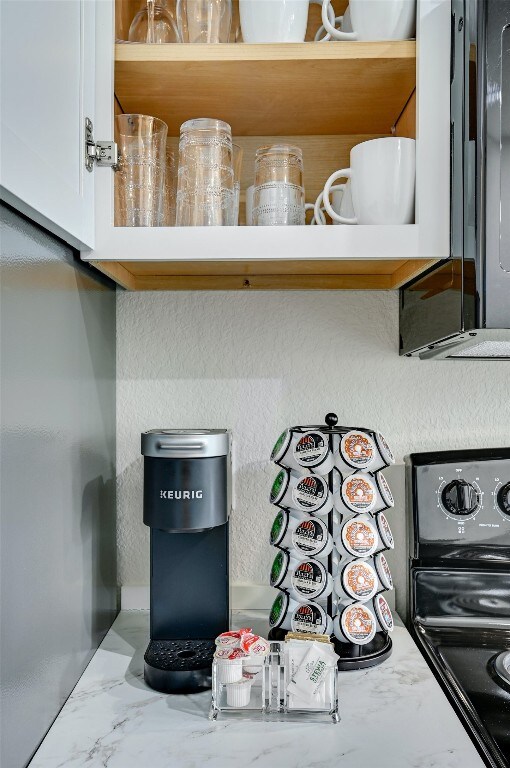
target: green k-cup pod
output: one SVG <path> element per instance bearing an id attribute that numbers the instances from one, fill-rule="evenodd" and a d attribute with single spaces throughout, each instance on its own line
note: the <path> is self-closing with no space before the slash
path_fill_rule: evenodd
<path id="1" fill-rule="evenodd" d="M 277 475 L 273 483 L 270 493 L 270 502 L 274 504 L 278 504 L 285 494 L 289 481 L 289 473 L 285 470 L 281 470 Z"/>
<path id="2" fill-rule="evenodd" d="M 271 453 L 271 461 L 276 462 L 280 461 L 284 456 L 288 448 L 292 438 L 292 434 L 290 430 L 286 429 L 279 437 L 275 444 Z"/>
<path id="3" fill-rule="evenodd" d="M 271 586 L 276 587 L 281 583 L 285 576 L 287 569 L 289 558 L 289 554 L 280 550 L 275 557 L 272 566 L 270 576 L 270 582 Z"/>
<path id="4" fill-rule="evenodd" d="M 270 545 L 277 546 L 281 542 L 285 535 L 287 529 L 288 523 L 288 515 L 280 510 L 277 514 L 274 520 L 271 528 L 270 537 Z"/>
<path id="5" fill-rule="evenodd" d="M 270 612 L 269 621 L 271 628 L 277 628 L 283 621 L 287 612 L 289 598 L 288 593 L 280 592 L 274 601 Z"/>

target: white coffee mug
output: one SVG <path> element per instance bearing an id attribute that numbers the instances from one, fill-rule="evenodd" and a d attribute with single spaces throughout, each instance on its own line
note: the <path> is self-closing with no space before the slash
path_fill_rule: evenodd
<path id="1" fill-rule="evenodd" d="M 251 226 L 253 221 L 252 219 L 253 203 L 254 189 L 254 185 L 250 185 L 246 190 L 245 197 L 245 220 L 247 226 Z"/>
<path id="2" fill-rule="evenodd" d="M 342 29 L 336 29 L 335 25 L 331 23 L 328 6 L 330 0 L 323 0 L 322 22 L 325 29 L 335 40 L 359 40 L 370 41 L 393 40 L 404 40 L 413 37 L 415 33 L 416 15 L 416 0 L 350 0 L 349 7 L 352 32 L 345 31 L 342 24 Z"/>
<path id="3" fill-rule="evenodd" d="M 343 218 L 353 218 L 355 215 L 352 200 L 351 182 L 350 178 L 344 186 L 343 184 L 344 189 L 340 190 L 334 186 L 331 190 L 331 201 L 333 209 L 337 213 Z M 340 225 L 343 223 L 333 219 L 333 225 Z"/>
<path id="4" fill-rule="evenodd" d="M 240 21 L 244 43 L 263 43 L 304 42 L 307 28 L 309 4 L 313 3 L 323 5 L 323 12 L 330 25 L 334 26 L 335 15 L 330 0 L 317 0 L 239 0 Z"/>
<path id="5" fill-rule="evenodd" d="M 330 176 L 325 185 L 323 193 L 323 202 L 327 212 L 333 220 L 345 224 L 410 224 L 414 222 L 415 180 L 415 140 L 401 137 L 388 137 L 364 142 L 353 147 L 350 154 L 350 167 L 337 171 Z M 333 184 L 344 177 L 351 180 L 352 203 L 355 215 L 351 217 L 342 216 L 333 209 L 329 197 Z"/>

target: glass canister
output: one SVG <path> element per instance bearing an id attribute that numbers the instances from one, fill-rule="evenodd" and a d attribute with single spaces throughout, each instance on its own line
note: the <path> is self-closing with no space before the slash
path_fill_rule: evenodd
<path id="1" fill-rule="evenodd" d="M 296 146 L 280 144 L 261 147 L 256 151 L 255 168 L 255 178 L 253 208 L 253 225 L 261 226 L 288 225 L 305 225 L 305 192 L 303 184 L 303 161 L 301 149 Z"/>
<path id="2" fill-rule="evenodd" d="M 162 222 L 164 207 L 164 188 L 166 169 L 166 142 L 168 129 L 166 123 L 155 117 L 137 114 L 123 114 L 116 117 L 116 131 L 119 148 L 119 161 L 118 170 L 115 174 L 115 226 L 159 226 Z"/>
<path id="3" fill-rule="evenodd" d="M 234 180 L 232 138 L 230 125 L 220 120 L 207 118 L 199 118 L 187 121 L 181 127 L 180 131 L 176 215 L 176 226 L 208 226 L 232 224 L 234 205 Z"/>

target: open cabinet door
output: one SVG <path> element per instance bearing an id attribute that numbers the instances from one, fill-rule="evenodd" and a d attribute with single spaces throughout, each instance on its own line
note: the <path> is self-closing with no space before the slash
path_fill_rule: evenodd
<path id="1" fill-rule="evenodd" d="M 0 3 L 1 51 L 1 130 L 0 193 L 3 200 L 75 247 L 94 247 L 94 172 L 87 172 L 85 165 L 85 118 L 94 119 L 95 61 L 95 22 L 96 0 L 4 0 Z"/>

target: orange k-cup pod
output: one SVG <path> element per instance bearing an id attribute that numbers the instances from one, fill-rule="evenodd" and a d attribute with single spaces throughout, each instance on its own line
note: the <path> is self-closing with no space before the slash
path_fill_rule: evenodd
<path id="1" fill-rule="evenodd" d="M 358 602 L 347 606 L 335 618 L 333 624 L 333 631 L 335 636 L 340 642 L 351 643 L 358 645 L 364 645 L 370 642 L 374 637 L 377 627 L 375 616 L 367 605 Z"/>

